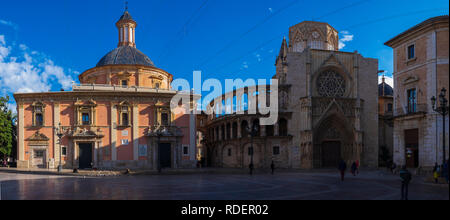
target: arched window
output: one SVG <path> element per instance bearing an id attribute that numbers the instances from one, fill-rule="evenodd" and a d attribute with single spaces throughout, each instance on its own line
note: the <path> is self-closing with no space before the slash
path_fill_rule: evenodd
<path id="1" fill-rule="evenodd" d="M 288 123 L 286 119 L 282 118 L 281 120 L 280 118 L 279 125 L 279 136 L 287 136 L 288 134 Z"/>
<path id="2" fill-rule="evenodd" d="M 273 136 L 274 136 L 274 127 L 273 125 L 270 125 L 266 126 L 266 136 L 270 137 Z"/>
<path id="3" fill-rule="evenodd" d="M 232 126 L 232 138 L 235 139 L 237 138 L 238 130 L 238 125 L 235 121 Z"/>
<path id="4" fill-rule="evenodd" d="M 242 120 L 241 127 L 241 134 L 242 138 L 244 138 L 248 137 L 249 134 L 247 130 L 248 126 L 248 123 L 245 119 L 243 122 Z"/>

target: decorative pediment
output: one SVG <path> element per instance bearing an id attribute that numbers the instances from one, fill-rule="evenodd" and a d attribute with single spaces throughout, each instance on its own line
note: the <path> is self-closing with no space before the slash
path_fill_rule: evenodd
<path id="1" fill-rule="evenodd" d="M 100 128 L 99 128 L 95 131 L 84 128 L 84 129 L 77 127 L 75 130 L 69 131 L 69 135 L 68 136 L 72 138 L 103 138 L 104 136 L 104 135 Z"/>
<path id="2" fill-rule="evenodd" d="M 32 106 L 35 107 L 37 106 L 44 107 L 47 105 L 41 101 L 36 101 L 32 103 Z"/>
<path id="3" fill-rule="evenodd" d="M 349 72 L 341 62 L 338 58 L 335 53 L 331 53 L 327 59 L 321 64 L 318 70 L 315 74 L 322 71 L 319 71 L 329 67 L 335 67 L 342 70 L 351 81 L 352 79 L 352 77 Z"/>
<path id="4" fill-rule="evenodd" d="M 183 133 L 181 129 L 177 127 L 173 126 L 166 126 L 159 125 L 155 126 L 151 126 L 148 128 L 147 135 L 151 137 L 182 137 L 183 135 Z"/>
<path id="5" fill-rule="evenodd" d="M 77 99 L 77 101 L 73 104 L 76 106 L 88 106 L 93 107 L 97 106 L 97 104 L 95 100 L 91 99 L 90 99 L 87 101 L 83 101 L 79 99 Z"/>
<path id="6" fill-rule="evenodd" d="M 37 132 L 30 137 L 25 140 L 27 141 L 48 141 L 50 140 L 46 135 L 39 132 L 39 131 L 35 131 Z"/>
<path id="7" fill-rule="evenodd" d="M 126 100 L 121 102 L 120 101 L 119 106 L 130 106 L 131 104 L 127 101 Z"/>
<path id="8" fill-rule="evenodd" d="M 417 82 L 419 81 L 419 78 L 416 76 L 411 76 L 407 77 L 404 81 L 403 79 L 403 85 L 405 85 Z"/>
<path id="9" fill-rule="evenodd" d="M 117 73 L 117 76 L 120 78 L 125 78 L 133 76 L 131 75 L 133 74 L 127 71 L 123 71 L 125 72 L 121 72 Z"/>
<path id="10" fill-rule="evenodd" d="M 152 75 L 148 78 L 153 79 L 163 80 L 164 79 L 163 76 L 154 74 Z"/>
<path id="11" fill-rule="evenodd" d="M 155 106 L 160 107 L 162 107 L 166 106 L 166 103 L 162 102 L 164 101 L 158 100 L 155 105 Z"/>

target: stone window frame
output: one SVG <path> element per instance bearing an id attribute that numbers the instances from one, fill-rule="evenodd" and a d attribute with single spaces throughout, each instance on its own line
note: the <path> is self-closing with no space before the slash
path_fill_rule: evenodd
<path id="1" fill-rule="evenodd" d="M 419 98 L 418 93 L 419 91 L 416 85 L 413 86 L 405 87 L 405 91 L 406 105 L 405 107 L 407 115 L 408 114 L 412 114 L 417 112 L 418 110 Z M 409 95 L 409 91 L 412 91 L 410 90 L 415 90 L 415 109 L 414 111 L 410 111 Z"/>
<path id="2" fill-rule="evenodd" d="M 67 146 L 63 146 L 65 145 L 61 146 L 61 155 L 63 156 L 67 156 L 68 151 L 66 150 L 68 149 Z"/>
<path id="3" fill-rule="evenodd" d="M 184 156 L 189 155 L 189 146 L 187 145 L 183 145 L 183 155 L 186 155 Z"/>
<path id="4" fill-rule="evenodd" d="M 387 108 L 386 112 L 390 113 L 393 112 L 393 103 L 387 103 L 387 107 L 386 110 Z"/>
<path id="5" fill-rule="evenodd" d="M 120 72 L 116 74 L 116 75 L 118 82 L 117 81 L 118 86 L 126 88 L 130 87 L 130 81 L 131 83 L 130 77 L 131 79 L 132 74 L 127 71 L 123 71 L 125 72 Z M 125 86 L 122 85 L 123 80 L 124 81 L 127 81 L 127 85 Z"/>
<path id="6" fill-rule="evenodd" d="M 46 104 L 40 101 L 39 101 L 32 103 L 32 115 L 33 113 L 32 122 L 32 126 L 35 127 L 44 127 L 45 125 L 45 110 Z M 37 124 L 37 117 L 36 119 L 37 114 L 41 114 L 42 116 L 42 124 Z M 37 110 L 40 108 L 40 111 Z"/>
<path id="7" fill-rule="evenodd" d="M 96 124 L 96 109 L 97 105 L 95 101 L 91 99 L 86 103 L 80 102 L 82 101 L 77 101 L 75 104 L 75 114 L 77 117 L 77 126 L 95 126 Z M 89 124 L 83 124 L 82 114 L 89 114 Z"/>
<path id="8" fill-rule="evenodd" d="M 160 107 L 156 107 L 155 114 L 155 122 L 154 120 L 155 125 L 165 126 L 172 126 L 173 120 L 174 118 L 171 111 L 170 112 L 170 108 L 165 106 L 158 106 Z M 162 116 L 163 114 L 167 114 L 168 118 L 168 121 L 166 125 L 163 124 L 162 121 Z"/>
<path id="9" fill-rule="evenodd" d="M 273 146 L 272 152 L 273 156 L 277 156 L 281 154 L 281 150 L 280 146 Z"/>
<path id="10" fill-rule="evenodd" d="M 131 105 L 129 102 L 125 101 L 122 102 L 117 105 L 117 107 L 119 115 L 119 119 L 118 126 L 121 127 L 131 127 L 131 118 L 132 110 Z M 127 122 L 129 123 L 124 123 L 123 118 L 123 114 L 127 114 Z"/>
<path id="11" fill-rule="evenodd" d="M 406 61 L 407 63 L 417 60 L 417 55 L 416 51 L 417 47 L 416 48 L 416 43 L 415 41 L 413 42 L 407 43 L 405 49 L 405 55 Z M 410 58 L 409 57 L 409 49 L 412 45 L 414 48 L 414 57 Z"/>

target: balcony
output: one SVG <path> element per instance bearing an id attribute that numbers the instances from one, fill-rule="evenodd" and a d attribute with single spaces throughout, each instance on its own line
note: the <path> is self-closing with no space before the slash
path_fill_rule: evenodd
<path id="1" fill-rule="evenodd" d="M 394 117 L 402 117 L 414 115 L 421 114 L 426 114 L 428 110 L 428 105 L 424 104 L 418 104 L 414 107 L 416 108 L 409 108 L 408 106 L 404 106 L 404 108 L 399 108 L 395 109 L 394 113 Z"/>
<path id="2" fill-rule="evenodd" d="M 144 92 L 157 93 L 176 94 L 181 92 L 167 89 L 157 89 L 148 87 L 128 86 L 111 85 L 101 84 L 76 84 L 72 86 L 73 91 L 99 91 L 120 92 Z"/>

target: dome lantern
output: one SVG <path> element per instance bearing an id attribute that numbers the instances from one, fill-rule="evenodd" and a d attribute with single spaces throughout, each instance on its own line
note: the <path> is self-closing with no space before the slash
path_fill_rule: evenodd
<path id="1" fill-rule="evenodd" d="M 128 11 L 128 6 L 126 6 L 124 14 L 120 17 L 119 21 L 117 21 L 116 26 L 118 28 L 119 36 L 119 40 L 118 47 L 123 46 L 127 46 L 136 47 L 135 40 L 135 28 L 137 27 L 137 23 L 133 19 Z"/>

